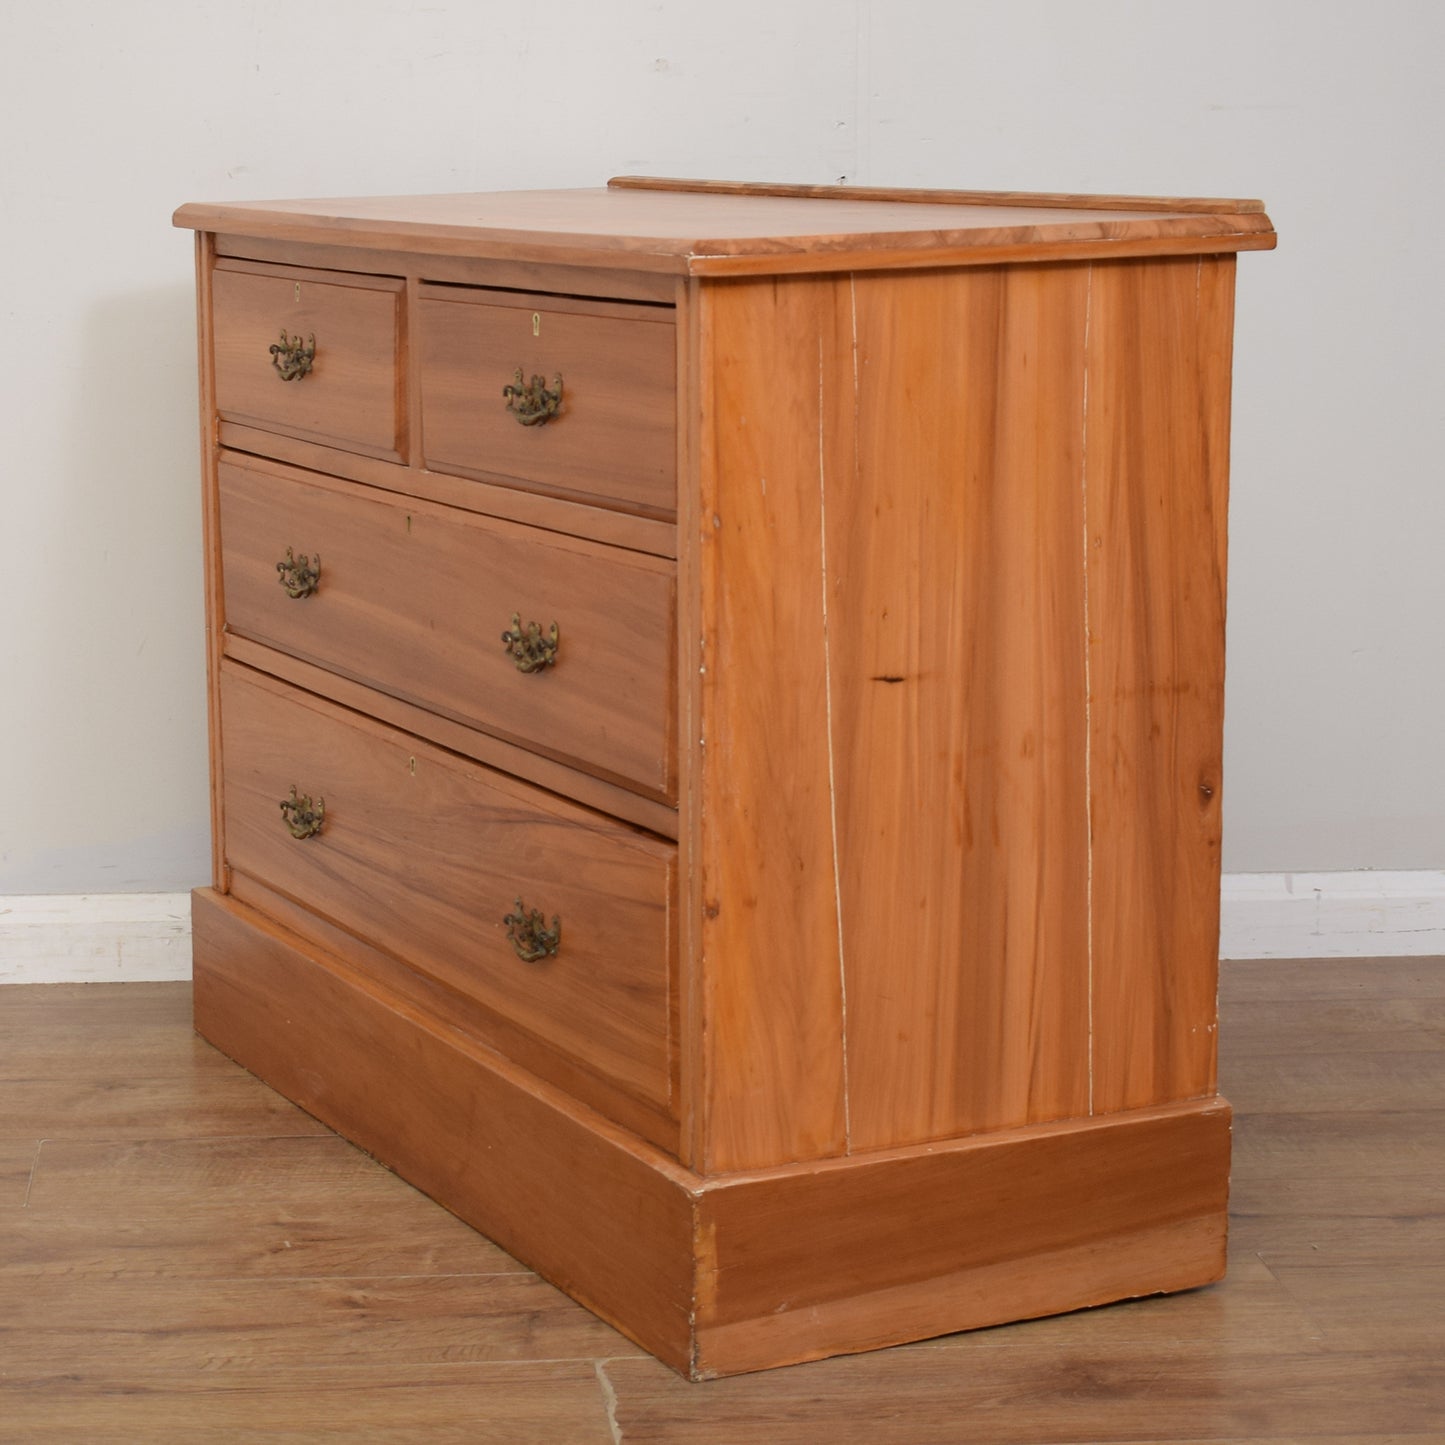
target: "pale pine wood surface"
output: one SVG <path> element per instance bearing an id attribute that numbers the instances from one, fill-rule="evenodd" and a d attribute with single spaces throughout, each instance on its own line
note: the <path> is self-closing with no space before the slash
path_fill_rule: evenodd
<path id="1" fill-rule="evenodd" d="M 855 278 L 852 296 L 861 384 L 843 400 L 856 414 L 858 454 L 853 468 L 827 475 L 828 609 L 847 1016 L 851 1148 L 863 1150 L 1088 1114 L 1087 829 L 1081 456 L 1088 267 L 986 269 Z M 909 379 L 907 401 L 866 383 L 873 373 Z M 967 479 L 960 487 L 939 485 L 941 475 Z"/>
<path id="2" fill-rule="evenodd" d="M 1440 1260 L 1445 1239 L 1445 967 L 1440 959 L 1229 964 L 1223 967 L 1221 1086 L 1236 1105 L 1231 1273 L 1208 1289 L 756 1375 L 689 1386 L 392 1175 L 267 1090 L 191 1034 L 189 989 L 182 984 L 21 987 L 0 990 L 0 1099 L 24 1084 L 30 1092 L 0 1115 L 0 1441 L 350 1440 L 805 1445 L 959 1445 L 963 1442 L 1302 1442 L 1361 1445 L 1439 1442 L 1445 1410 Z M 1322 1103 L 1280 1085 L 1289 1071 L 1335 1082 Z M 123 1110 L 105 1102 L 118 1088 L 129 1092 Z"/>
<path id="3" fill-rule="evenodd" d="M 227 629 L 530 748 L 541 744 L 564 759 L 628 780 L 664 799 L 671 790 L 673 565 L 664 561 L 224 452 L 219 465 Z M 500 639 L 516 613 L 522 625 L 559 626 L 559 646 L 553 667 L 522 674 Z M 296 554 L 320 557 L 321 575 L 315 595 L 296 600 L 281 587 L 276 565 L 290 547 Z"/>
<path id="4" fill-rule="evenodd" d="M 407 962 L 642 1101 L 666 1110 L 673 1095 L 668 1021 L 674 966 L 671 926 L 675 847 L 290 689 L 259 673 L 227 666 L 223 675 L 229 863 L 236 870 L 307 904 L 315 913 Z M 524 962 L 508 940 L 506 922 L 519 899 L 562 927 L 557 955 Z M 290 836 L 277 805 L 291 787 L 327 802 L 327 816 L 317 836 L 300 841 Z M 594 1087 L 587 1100 L 606 1111 L 608 1090 Z"/>
<path id="5" fill-rule="evenodd" d="M 871 192 L 866 199 L 820 187 L 817 193 L 768 194 L 745 186 L 722 214 L 714 196 L 695 192 L 614 187 L 571 190 L 187 204 L 175 213 L 177 226 L 278 241 L 315 237 L 318 221 L 333 244 L 394 250 L 401 241 L 414 251 L 555 262 L 687 274 L 778 274 L 801 271 L 1063 258 L 1146 249 L 1152 254 L 1174 249 L 1214 254 L 1242 249 L 1272 249 L 1276 239 L 1269 219 L 1250 201 L 1241 212 L 1220 212 L 1216 201 L 1197 213 L 1180 209 L 1179 198 L 1165 198 L 1156 210 L 1148 198 L 1105 197 L 1098 207 L 1087 197 L 1043 196 L 1037 204 L 1021 193 L 974 196 L 969 203 L 889 199 L 887 192 Z"/>

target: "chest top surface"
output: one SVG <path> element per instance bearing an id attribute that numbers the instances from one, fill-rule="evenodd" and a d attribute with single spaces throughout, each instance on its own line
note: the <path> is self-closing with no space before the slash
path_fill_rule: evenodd
<path id="1" fill-rule="evenodd" d="M 188 204 L 175 213 L 178 227 L 284 240 L 321 240 L 358 247 L 500 257 L 539 253 L 573 263 L 698 275 L 759 274 L 1013 260 L 1045 260 L 1114 254 L 1217 252 L 1272 248 L 1276 237 L 1260 202 L 1251 200 L 819 187 L 621 177 L 600 188 L 432 195 Z"/>

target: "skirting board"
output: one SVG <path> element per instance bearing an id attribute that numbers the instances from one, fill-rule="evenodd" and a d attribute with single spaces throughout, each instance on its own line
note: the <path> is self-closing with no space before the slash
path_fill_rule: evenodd
<path id="1" fill-rule="evenodd" d="M 0 896 L 0 984 L 167 981 L 191 978 L 190 902 L 188 892 L 161 893 L 69 894 Z"/>
<path id="2" fill-rule="evenodd" d="M 1445 870 L 1227 874 L 1222 881 L 1220 954 L 1227 959 L 1445 955 Z M 187 893 L 68 894 L 0 896 L 0 984 L 185 980 L 191 976 L 189 897 Z"/>
<path id="3" fill-rule="evenodd" d="M 1445 870 L 1310 873 L 1228 874 L 1222 880 L 1220 956 L 1227 959 L 1319 958 L 1445 955 Z"/>

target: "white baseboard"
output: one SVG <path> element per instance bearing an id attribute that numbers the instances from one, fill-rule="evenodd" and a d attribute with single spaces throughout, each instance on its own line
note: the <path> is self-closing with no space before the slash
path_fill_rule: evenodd
<path id="1" fill-rule="evenodd" d="M 183 980 L 191 977 L 190 909 L 188 892 L 12 896 L 0 897 L 0 983 L 127 982 Z"/>
<path id="2" fill-rule="evenodd" d="M 1226 875 L 1222 881 L 1220 954 L 1227 959 L 1301 958 L 1445 955 L 1445 870 L 1399 872 L 1360 872 Z M 189 895 L 182 893 L 0 896 L 0 983 L 184 981 L 191 973 Z"/>
<path id="3" fill-rule="evenodd" d="M 1445 955 L 1445 870 L 1224 875 L 1222 882 L 1220 955 L 1227 959 L 1315 958 Z"/>

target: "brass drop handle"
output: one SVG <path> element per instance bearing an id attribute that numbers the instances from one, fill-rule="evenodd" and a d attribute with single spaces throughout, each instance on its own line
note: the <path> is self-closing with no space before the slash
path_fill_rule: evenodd
<path id="1" fill-rule="evenodd" d="M 507 937 L 518 957 L 524 961 L 531 962 L 546 957 L 555 957 L 559 952 L 561 937 L 560 916 L 553 916 L 551 929 L 546 928 L 542 910 L 527 910 L 519 896 L 514 903 L 515 912 L 505 915 L 503 921 L 507 927 Z"/>
<path id="2" fill-rule="evenodd" d="M 516 669 L 523 673 L 534 673 L 555 665 L 559 641 L 558 624 L 554 621 L 548 633 L 544 635 L 540 624 L 532 620 L 523 628 L 519 613 L 513 613 L 511 620 L 511 628 L 501 634 L 505 652 L 515 658 Z"/>
<path id="3" fill-rule="evenodd" d="M 297 558 L 292 547 L 288 547 L 284 559 L 277 562 L 276 567 L 280 583 L 292 599 L 306 598 L 318 589 L 321 566 L 319 554 L 312 558 L 304 554 Z"/>
<path id="4" fill-rule="evenodd" d="M 522 367 L 515 370 L 513 383 L 504 387 L 502 393 L 507 399 L 507 409 L 522 426 L 543 425 L 558 412 L 562 400 L 563 380 L 560 372 L 554 376 L 551 389 L 547 389 L 543 375 L 533 375 L 529 382 L 525 382 Z"/>
<path id="5" fill-rule="evenodd" d="M 269 347 L 273 366 L 282 380 L 288 382 L 303 378 L 311 371 L 316 353 L 316 345 L 314 333 L 304 341 L 299 334 L 289 340 L 284 327 L 280 333 L 280 340 Z"/>
<path id="6" fill-rule="evenodd" d="M 321 831 L 325 819 L 326 809 L 324 798 L 312 799 L 310 795 L 297 796 L 297 787 L 293 785 L 287 798 L 280 802 L 279 807 L 286 826 L 293 838 L 303 840 L 316 835 Z"/>

